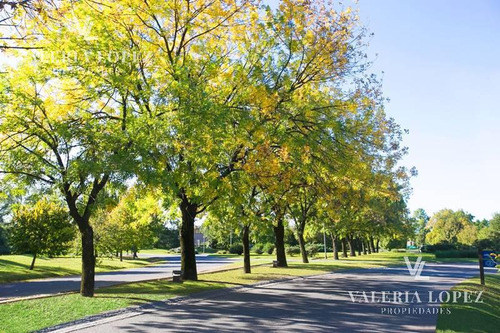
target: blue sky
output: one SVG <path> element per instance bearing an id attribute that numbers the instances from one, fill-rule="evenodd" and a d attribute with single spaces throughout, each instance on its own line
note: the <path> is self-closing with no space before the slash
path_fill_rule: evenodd
<path id="1" fill-rule="evenodd" d="M 419 175 L 412 180 L 413 194 L 409 203 L 411 210 L 422 207 L 430 214 L 443 208 L 464 209 L 479 218 L 490 218 L 494 212 L 500 211 L 500 47 L 500 2 L 492 0 L 469 1 L 461 0 L 360 0 L 358 4 L 360 18 L 374 35 L 370 42 L 368 53 L 375 61 L 372 71 L 379 73 L 383 71 L 383 91 L 391 100 L 386 109 L 403 127 L 411 130 L 404 143 L 411 150 L 403 164 L 418 168 Z"/>

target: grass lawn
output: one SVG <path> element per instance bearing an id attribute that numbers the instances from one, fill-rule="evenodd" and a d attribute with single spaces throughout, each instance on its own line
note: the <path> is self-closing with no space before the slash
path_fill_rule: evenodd
<path id="1" fill-rule="evenodd" d="M 489 333 L 500 332 L 500 273 L 493 275 L 486 275 L 486 286 L 481 286 L 478 277 L 467 280 L 455 286 L 452 290 L 467 291 L 477 291 L 484 290 L 482 297 L 483 303 L 471 303 L 445 304 L 442 306 L 450 309 L 451 314 L 445 315 L 446 314 L 439 315 L 437 323 L 437 332 L 442 333 L 450 333 L 454 332 L 459 333 Z"/>
<path id="2" fill-rule="evenodd" d="M 332 271 L 337 269 L 359 267 L 375 267 L 380 265 L 373 263 L 364 263 L 330 262 L 319 262 L 309 264 L 291 263 L 289 268 L 272 268 L 268 266 L 253 267 L 252 274 L 245 274 L 240 270 L 206 274 L 200 274 L 199 281 L 193 282 L 189 281 L 179 284 L 164 280 L 136 283 L 98 289 L 94 298 L 84 298 L 78 295 L 74 294 L 0 304 L 0 332 L 18 333 L 32 331 L 77 319 L 90 315 L 138 304 L 175 297 L 202 291 L 255 283 L 260 281 L 277 279 L 298 276 L 314 275 Z"/>
<path id="3" fill-rule="evenodd" d="M 140 258 L 141 254 L 153 255 L 166 255 L 171 254 L 168 250 L 164 249 L 158 249 L 154 248 L 156 249 L 147 249 L 141 250 L 137 253 Z"/>
<path id="4" fill-rule="evenodd" d="M 0 283 L 26 280 L 31 279 L 81 274 L 81 257 L 36 258 L 34 270 L 30 271 L 29 269 L 32 259 L 32 255 L 0 255 Z M 133 260 L 129 258 L 125 258 L 122 262 L 117 258 L 100 258 L 95 272 L 102 272 L 120 269 L 140 267 L 153 264 L 159 260 L 158 258 L 142 258 Z"/>
<path id="5" fill-rule="evenodd" d="M 415 261 L 417 257 L 421 256 L 423 261 L 435 263 L 444 262 L 471 262 L 476 263 L 478 259 L 466 258 L 435 258 L 435 255 L 431 253 L 405 252 L 382 252 L 346 258 L 340 258 L 339 263 L 349 263 L 365 261 L 376 262 L 385 265 L 405 265 L 404 256 L 409 257 L 410 261 Z M 276 259 L 276 255 L 261 254 L 251 253 L 252 264 L 271 262 Z M 317 260 L 326 261 L 332 261 L 333 253 L 327 253 L 327 259 L 324 259 L 324 253 L 317 253 L 313 258 L 308 258 L 313 262 Z M 240 258 L 242 261 L 244 256 L 235 254 L 213 254 L 213 256 L 228 258 Z M 290 262 L 301 261 L 301 256 L 297 255 L 291 256 L 287 254 L 287 261 Z M 235 263 L 228 266 L 230 267 L 236 267 L 242 263 L 237 262 Z"/>

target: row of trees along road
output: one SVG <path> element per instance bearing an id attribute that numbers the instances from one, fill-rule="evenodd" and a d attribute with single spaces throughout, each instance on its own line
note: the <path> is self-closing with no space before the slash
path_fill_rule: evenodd
<path id="1" fill-rule="evenodd" d="M 286 0 L 273 9 L 257 1 L 129 1 L 116 0 L 99 2 L 77 1 L 28 1 L 14 8 L 2 7 L 10 16 L 7 21 L 16 28 L 4 31 L 6 53 L 17 59 L 15 66 L 9 67 L 0 75 L 0 167 L 4 189 L 30 188 L 59 194 L 81 234 L 83 263 L 81 289 L 82 296 L 93 296 L 95 263 L 94 232 L 99 222 L 100 201 L 108 188 L 129 180 L 159 189 L 166 205 L 177 205 L 182 217 L 180 232 L 183 280 L 197 280 L 193 230 L 195 218 L 207 212 L 237 219 L 243 228 L 247 255 L 249 233 L 260 223 L 272 224 L 276 236 L 277 258 L 280 266 L 286 266 L 283 237 L 285 224 L 291 216 L 297 223 L 297 234 L 303 251 L 302 231 L 305 224 L 322 220 L 334 238 L 341 237 L 351 240 L 386 232 L 399 211 L 394 209 L 406 194 L 407 170 L 396 167 L 405 150 L 400 147 L 401 129 L 384 113 L 379 81 L 367 72 L 365 56 L 366 32 L 350 8 L 333 9 L 323 1 Z"/>

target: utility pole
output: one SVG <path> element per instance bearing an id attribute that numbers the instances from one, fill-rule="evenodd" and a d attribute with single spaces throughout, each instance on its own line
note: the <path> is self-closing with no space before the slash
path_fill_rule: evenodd
<path id="1" fill-rule="evenodd" d="M 324 223 L 323 224 L 323 228 L 324 244 L 324 258 L 327 259 L 327 250 L 326 237 L 326 233 Z"/>

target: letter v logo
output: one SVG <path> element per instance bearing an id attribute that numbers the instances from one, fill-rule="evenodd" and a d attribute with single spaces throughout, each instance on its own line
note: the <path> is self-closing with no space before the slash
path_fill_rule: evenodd
<path id="1" fill-rule="evenodd" d="M 412 267 L 411 263 L 408 257 L 404 257 L 408 270 L 411 276 L 414 276 L 415 281 L 416 280 L 429 280 L 429 276 L 421 276 L 422 271 L 426 261 L 422 261 L 422 257 L 418 257 L 416 261 L 414 266 Z"/>

